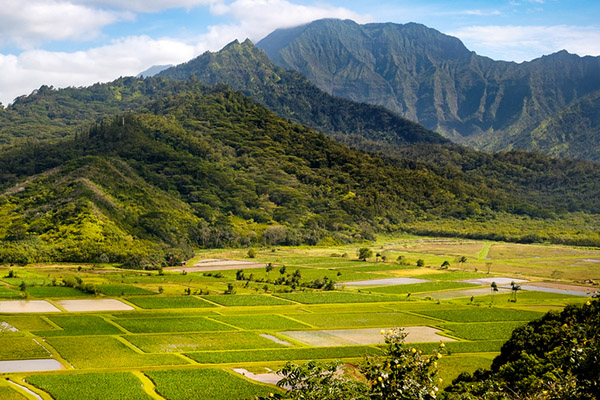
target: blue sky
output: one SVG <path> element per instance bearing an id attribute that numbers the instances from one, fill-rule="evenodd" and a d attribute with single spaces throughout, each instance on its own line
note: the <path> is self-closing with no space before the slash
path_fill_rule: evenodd
<path id="1" fill-rule="evenodd" d="M 293 26 L 327 17 L 352 19 L 360 23 L 374 22 L 421 23 L 462 40 L 468 48 L 493 59 L 522 62 L 564 49 L 580 55 L 600 55 L 600 2 L 596 0 L 495 0 L 483 1 L 381 0 L 330 0 L 308 1 L 286 0 L 0 0 L 0 101 L 7 105 L 17 96 L 29 93 L 43 84 L 59 87 L 87 85 L 141 72 L 152 65 L 182 63 L 208 50 L 215 51 L 234 39 L 258 41 L 276 28 Z"/>

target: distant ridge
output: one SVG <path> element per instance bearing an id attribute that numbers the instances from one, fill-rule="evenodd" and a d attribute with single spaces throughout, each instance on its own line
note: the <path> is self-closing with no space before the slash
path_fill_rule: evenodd
<path id="1" fill-rule="evenodd" d="M 548 154 L 600 160 L 600 150 L 594 129 L 585 124 L 576 124 L 551 133 L 554 138 L 548 141 L 532 137 L 530 133 L 535 130 L 539 133 L 545 120 L 600 89 L 600 57 L 581 57 L 563 51 L 519 64 L 513 62 L 495 61 L 468 50 L 459 39 L 446 35 L 420 24 L 377 23 L 361 25 L 349 20 L 324 19 L 298 27 L 277 30 L 257 43 L 278 66 L 300 72 L 324 91 L 332 95 L 383 106 L 444 135 L 456 142 L 468 144 L 479 149 L 494 151 L 516 148 L 539 151 Z M 553 139 L 563 137 L 558 150 Z M 600 108 L 600 102 L 596 95 L 593 107 Z"/>
<path id="2" fill-rule="evenodd" d="M 136 78 L 152 77 L 164 70 L 169 68 L 173 66 L 172 64 L 167 64 L 169 65 L 155 65 L 142 72 L 137 75 L 136 74 Z"/>

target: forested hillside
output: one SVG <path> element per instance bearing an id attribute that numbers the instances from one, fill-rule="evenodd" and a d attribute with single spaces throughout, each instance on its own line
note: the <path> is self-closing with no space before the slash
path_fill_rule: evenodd
<path id="1" fill-rule="evenodd" d="M 357 101 L 381 105 L 456 141 L 489 151 L 509 150 L 515 148 L 538 151 L 548 154 L 599 160 L 599 152 L 586 149 L 597 149 L 597 132 L 586 121 L 585 114 L 581 114 L 567 125 L 548 129 L 547 118 L 565 119 L 555 115 L 585 98 L 595 109 L 599 109 L 598 96 L 586 97 L 600 89 L 600 57 L 580 57 L 564 51 L 521 64 L 492 60 L 469 51 L 460 40 L 419 24 L 378 23 L 361 25 L 349 20 L 320 20 L 303 26 L 275 31 L 257 44 L 277 65 L 300 72 L 327 93 Z"/>
<path id="2" fill-rule="evenodd" d="M 187 91 L 148 103 L 137 111 L 109 117 L 85 130 L 80 129 L 75 137 L 37 145 L 31 143 L 2 150 L 0 154 L 3 193 L 0 199 L 0 238 L 3 242 L 0 259 L 5 262 L 110 260 L 136 266 L 179 262 L 195 246 L 233 246 L 259 243 L 280 244 L 318 243 L 322 241 L 347 241 L 371 237 L 376 231 L 393 231 L 425 218 L 475 218 L 492 219 L 507 213 L 565 218 L 565 200 L 572 211 L 597 210 L 599 171 L 596 165 L 581 169 L 577 163 L 555 164 L 547 158 L 519 160 L 517 155 L 498 156 L 479 165 L 476 156 L 471 171 L 460 170 L 449 160 L 434 163 L 419 160 L 415 149 L 408 158 L 379 158 L 344 146 L 311 129 L 284 120 L 244 96 L 223 87 L 208 87 L 189 81 Z M 510 169 L 524 178 L 506 189 L 502 176 Z M 573 199 L 555 190 L 555 186 L 575 195 Z M 566 173 L 574 186 L 561 186 Z M 488 170 L 488 177 L 476 172 Z M 441 146 L 440 154 L 449 152 Z"/>

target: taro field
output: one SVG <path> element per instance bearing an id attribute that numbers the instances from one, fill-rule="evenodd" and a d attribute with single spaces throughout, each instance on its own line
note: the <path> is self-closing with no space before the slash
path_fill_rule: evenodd
<path id="1" fill-rule="evenodd" d="M 381 329 L 404 327 L 409 345 L 430 353 L 443 341 L 447 353 L 438 364 L 443 381 L 449 384 L 458 374 L 488 367 L 514 329 L 566 304 L 585 301 L 600 280 L 600 251 L 596 249 L 412 237 L 385 238 L 362 246 L 257 248 L 250 259 L 248 249 L 201 251 L 184 265 L 155 270 L 124 270 L 113 264 L 0 266 L 0 371 L 5 379 L 0 381 L 0 399 L 55 399 L 59 400 L 112 399 L 250 399 L 278 391 L 276 371 L 288 361 L 327 360 L 341 359 L 355 365 L 367 356 L 381 355 Z M 364 261 L 357 260 L 358 247 L 369 247 L 373 254 Z"/>

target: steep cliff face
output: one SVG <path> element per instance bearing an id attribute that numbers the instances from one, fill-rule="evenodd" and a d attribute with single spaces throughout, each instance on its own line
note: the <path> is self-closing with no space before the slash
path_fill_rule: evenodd
<path id="1" fill-rule="evenodd" d="M 533 149 L 551 153 L 540 141 L 525 140 L 526 134 L 536 129 L 541 122 L 600 88 L 600 57 L 580 57 L 564 51 L 521 64 L 492 60 L 470 51 L 459 40 L 422 25 L 411 23 L 403 25 L 390 23 L 360 25 L 348 20 L 321 20 L 297 28 L 277 30 L 256 44 L 279 66 L 300 72 L 323 90 L 333 95 L 383 106 L 461 143 L 468 143 L 480 149 L 499 150 L 514 148 Z"/>

